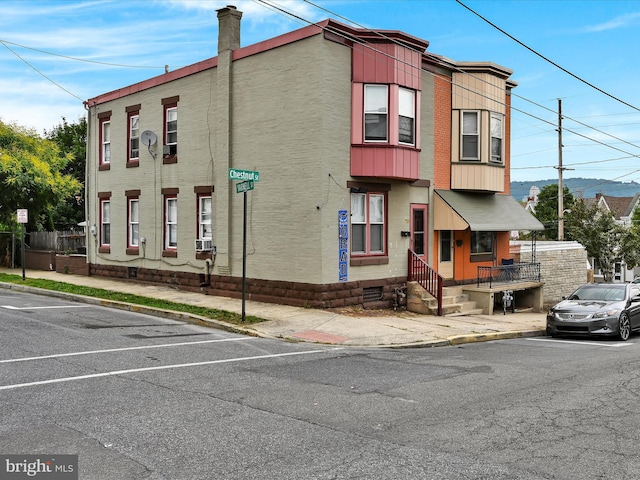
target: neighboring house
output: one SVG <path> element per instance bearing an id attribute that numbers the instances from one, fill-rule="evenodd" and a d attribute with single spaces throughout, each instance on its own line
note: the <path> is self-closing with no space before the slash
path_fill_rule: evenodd
<path id="1" fill-rule="evenodd" d="M 616 197 L 598 193 L 592 201 L 600 208 L 611 213 L 616 223 L 629 228 L 632 223 L 633 212 L 638 206 L 640 198 L 640 192 L 632 197 Z M 632 280 L 640 273 L 637 268 L 629 269 L 623 262 L 616 262 L 614 265 L 614 281 L 619 281 L 623 282 Z M 594 272 L 597 279 L 603 278 L 603 274 L 599 266 L 594 263 Z"/>
<path id="2" fill-rule="evenodd" d="M 86 253 L 91 274 L 172 284 L 217 295 L 240 296 L 243 272 L 243 251 L 246 247 L 247 294 L 249 299 L 315 307 L 335 307 L 347 305 L 389 306 L 395 288 L 402 286 L 411 274 L 409 256 L 421 259 L 452 285 L 476 282 L 478 266 L 493 266 L 509 256 L 509 231 L 544 228 L 510 196 L 510 113 L 511 71 L 491 63 L 457 62 L 425 52 L 429 42 L 398 31 L 356 29 L 330 19 L 251 46 L 240 48 L 240 12 L 231 6 L 219 10 L 218 56 L 88 100 L 87 216 L 91 231 Z M 229 169 L 259 172 L 251 191 L 237 194 L 239 181 L 248 178 Z"/>
<path id="3" fill-rule="evenodd" d="M 597 193 L 594 200 L 599 208 L 604 208 L 612 214 L 616 222 L 617 223 L 627 227 L 631 226 L 631 221 L 633 213 L 638 204 L 640 193 L 632 197 L 616 197 Z"/>

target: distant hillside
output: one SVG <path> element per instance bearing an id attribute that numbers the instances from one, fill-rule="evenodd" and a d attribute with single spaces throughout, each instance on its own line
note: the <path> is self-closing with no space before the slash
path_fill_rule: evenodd
<path id="1" fill-rule="evenodd" d="M 603 179 L 577 178 L 563 179 L 563 183 L 575 197 L 581 196 L 587 198 L 594 198 L 597 193 L 619 197 L 631 197 L 640 192 L 640 183 L 634 182 L 623 182 L 611 181 Z M 541 189 L 546 185 L 559 183 L 557 177 L 556 179 L 516 182 L 511 182 L 511 194 L 516 200 L 521 201 L 527 197 L 532 186 L 536 186 Z"/>

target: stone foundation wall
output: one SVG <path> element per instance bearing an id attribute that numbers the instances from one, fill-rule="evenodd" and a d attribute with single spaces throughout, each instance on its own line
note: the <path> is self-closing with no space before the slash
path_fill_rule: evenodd
<path id="1" fill-rule="evenodd" d="M 544 284 L 543 291 L 543 302 L 546 307 L 561 301 L 562 297 L 569 294 L 579 286 L 590 281 L 586 249 L 580 244 L 576 242 L 548 242 L 537 242 L 535 251 L 536 255 L 535 261 L 541 264 L 541 280 Z M 516 262 L 532 262 L 531 242 L 517 241 L 511 241 L 511 253 Z"/>
<path id="2" fill-rule="evenodd" d="M 334 308 L 350 306 L 359 306 L 372 309 L 393 307 L 394 289 L 406 285 L 406 277 L 352 282 L 345 282 L 321 285 L 293 282 L 263 280 L 246 278 L 246 300 L 313 308 Z M 126 267 L 110 265 L 92 265 L 90 267 L 90 275 L 140 282 L 169 285 L 184 290 L 200 292 L 204 294 L 242 299 L 242 278 L 182 272 L 173 272 L 135 267 Z M 368 289 L 373 289 L 377 298 L 371 299 L 363 293 Z"/>

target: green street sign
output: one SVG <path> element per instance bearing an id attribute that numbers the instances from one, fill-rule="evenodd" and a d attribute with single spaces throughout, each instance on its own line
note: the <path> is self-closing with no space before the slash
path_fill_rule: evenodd
<path id="1" fill-rule="evenodd" d="M 245 170 L 230 168 L 229 171 L 229 180 L 246 181 L 252 181 L 256 182 L 259 181 L 259 172 L 255 171 Z"/>
<path id="2" fill-rule="evenodd" d="M 254 189 L 254 181 L 250 180 L 242 182 L 236 184 L 236 193 L 241 193 L 249 191 Z"/>

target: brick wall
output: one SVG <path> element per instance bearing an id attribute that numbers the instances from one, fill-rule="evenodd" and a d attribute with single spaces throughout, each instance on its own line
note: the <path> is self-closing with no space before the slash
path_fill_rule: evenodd
<path id="1" fill-rule="evenodd" d="M 536 260 L 541 266 L 541 280 L 544 284 L 543 293 L 543 302 L 545 306 L 550 306 L 560 301 L 562 297 L 569 294 L 580 285 L 588 282 L 587 253 L 585 248 L 577 242 L 536 242 Z M 516 260 L 522 262 L 531 262 L 531 242 L 523 241 L 511 241 L 511 253 Z"/>
<path id="2" fill-rule="evenodd" d="M 434 162 L 434 188 L 439 189 L 449 189 L 451 185 L 451 110 L 452 106 L 451 101 L 451 79 L 436 75 L 434 79 Z"/>

